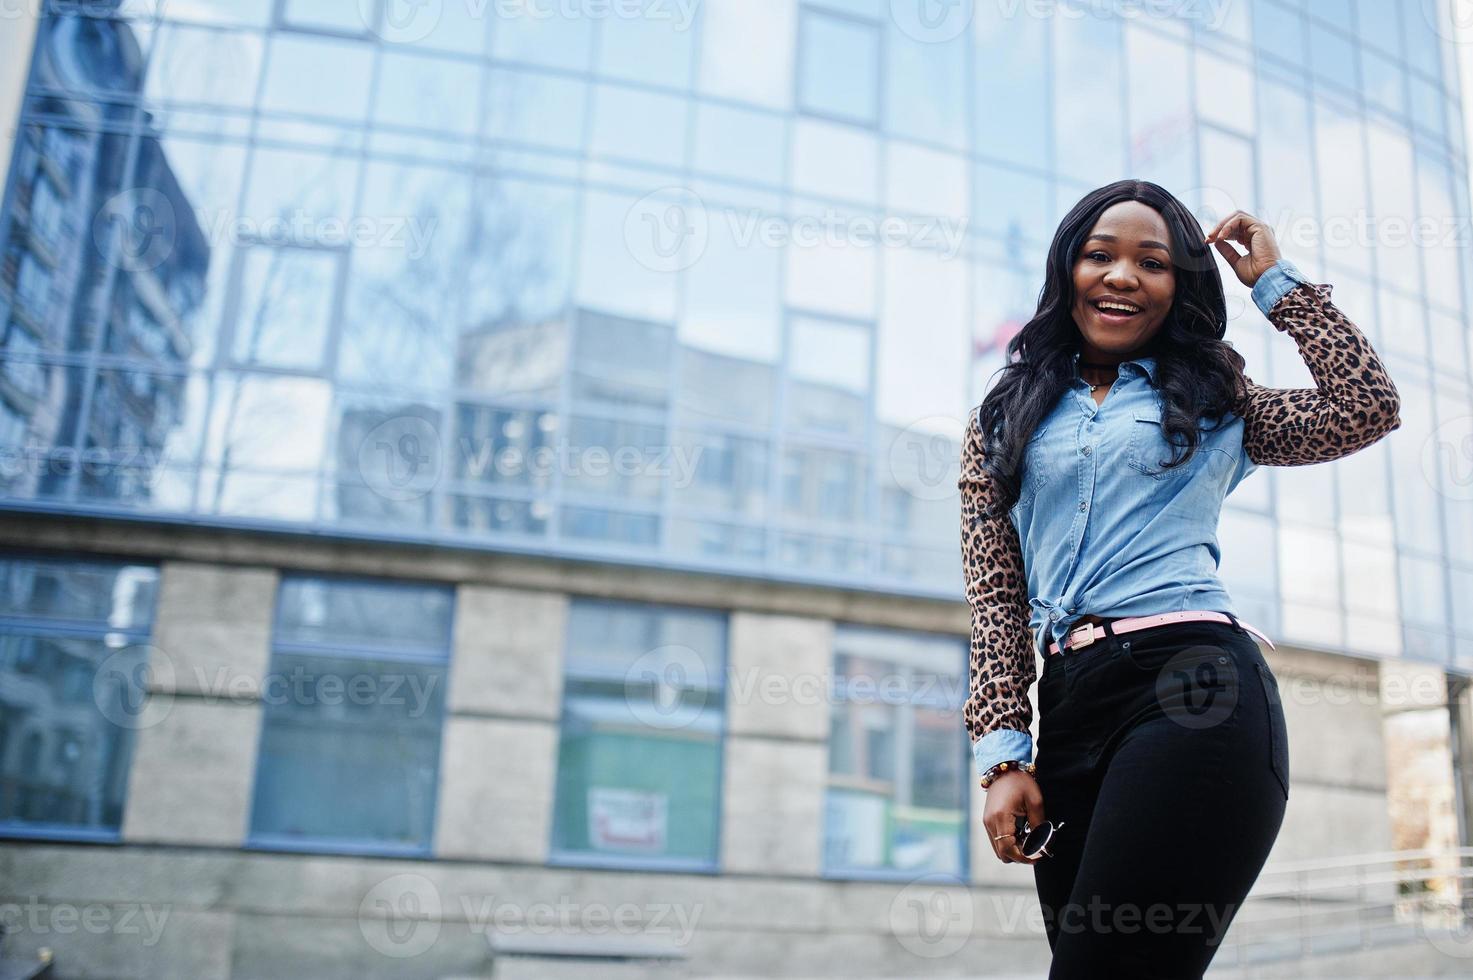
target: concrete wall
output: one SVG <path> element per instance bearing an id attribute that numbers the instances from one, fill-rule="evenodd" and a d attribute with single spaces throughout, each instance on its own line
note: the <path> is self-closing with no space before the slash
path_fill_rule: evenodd
<path id="1" fill-rule="evenodd" d="M 420 548 L 61 519 L 0 517 L 0 545 L 142 557 L 163 565 L 151 688 L 161 709 L 139 733 L 121 846 L 0 843 L 0 902 L 31 909 L 40 925 L 12 938 L 13 953 L 48 945 L 58 951 L 59 977 L 444 977 L 489 975 L 488 920 L 513 939 L 544 942 L 551 921 L 591 924 L 584 941 L 644 940 L 672 948 L 703 972 L 740 976 L 976 976 L 1045 971 L 1047 959 L 1030 869 L 996 863 L 980 826 L 984 794 L 972 783 L 971 885 L 941 878 L 910 883 L 827 880 L 821 874 L 829 699 L 802 696 L 810 679 L 828 679 L 836 620 L 968 635 L 964 604 L 905 601 L 763 582 Z M 282 854 L 243 850 L 262 708 L 255 682 L 267 669 L 276 580 L 287 569 L 455 581 L 457 602 L 432 861 Z M 671 874 L 547 866 L 568 608 L 572 594 L 691 604 L 728 609 L 729 695 L 722 775 L 721 875 Z M 1272 862 L 1385 849 L 1390 841 L 1377 664 L 1283 648 L 1269 656 L 1284 693 L 1293 775 L 1289 813 Z M 562 976 L 544 961 L 502 959 L 497 977 Z M 102 931 L 58 927 L 56 912 L 94 918 Z M 607 963 L 589 976 L 632 976 Z"/>

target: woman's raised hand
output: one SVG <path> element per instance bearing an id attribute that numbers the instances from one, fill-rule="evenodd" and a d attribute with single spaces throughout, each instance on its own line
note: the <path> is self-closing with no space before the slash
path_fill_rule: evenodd
<path id="1" fill-rule="evenodd" d="M 1253 287 L 1261 276 L 1282 257 L 1272 229 L 1263 221 L 1245 211 L 1239 210 L 1222 219 L 1207 235 L 1205 242 L 1213 244 L 1245 286 Z M 1248 250 L 1246 255 L 1240 255 L 1232 242 L 1240 244 Z"/>
<path id="2" fill-rule="evenodd" d="M 1045 820 L 1042 793 L 1032 774 L 1014 770 L 998 776 L 987 790 L 983 818 L 983 822 L 997 857 L 1003 862 L 1033 864 L 1041 859 L 1041 855 L 1030 860 L 1023 855 L 1019 846 L 1021 842 L 1016 835 L 1016 817 L 1025 816 L 1029 826 L 1037 826 Z"/>

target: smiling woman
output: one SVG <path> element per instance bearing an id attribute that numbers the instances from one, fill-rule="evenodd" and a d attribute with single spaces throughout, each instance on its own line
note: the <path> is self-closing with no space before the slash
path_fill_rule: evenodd
<path id="1" fill-rule="evenodd" d="M 1121 181 L 1093 192 L 1076 205 L 1055 233 L 1038 312 L 1009 344 L 1010 363 L 970 421 L 961 457 L 962 539 L 967 598 L 973 609 L 971 692 L 964 713 L 987 802 L 983 820 L 999 860 L 1032 864 L 1054 958 L 1052 978 L 1101 976 L 1100 963 L 1131 977 L 1196 977 L 1203 973 L 1278 834 L 1289 792 L 1285 725 L 1273 675 L 1253 639 L 1264 634 L 1243 622 L 1216 572 L 1221 556 L 1216 531 L 1224 497 L 1261 464 L 1295 465 L 1341 458 L 1400 426 L 1398 392 L 1363 333 L 1330 302 L 1330 286 L 1310 283 L 1279 252 L 1270 228 L 1249 214 L 1235 211 L 1205 235 L 1179 200 L 1149 181 Z M 1269 390 L 1246 377 L 1242 358 L 1224 339 L 1227 321 L 1222 282 L 1207 245 L 1214 245 L 1276 329 L 1293 336 L 1317 387 Z M 1159 815 L 1182 819 L 1205 844 L 1170 862 L 1141 862 L 1159 843 Z M 1135 922 L 1164 903 L 1159 929 L 1115 929 L 1074 921 L 1087 908 L 1130 914 Z M 1036 767 L 1027 692 L 1044 657 Z M 1045 854 L 1019 850 L 1025 827 L 1057 830 Z M 1212 929 L 1174 916 L 1185 908 L 1208 913 Z"/>

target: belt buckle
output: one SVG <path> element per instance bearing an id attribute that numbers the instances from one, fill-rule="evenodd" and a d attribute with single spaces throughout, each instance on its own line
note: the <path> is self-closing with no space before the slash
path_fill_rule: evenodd
<path id="1" fill-rule="evenodd" d="M 1097 639 L 1093 632 L 1094 624 L 1087 623 L 1069 631 L 1067 639 L 1069 649 L 1074 650 L 1089 646 Z M 1077 639 L 1077 635 L 1082 631 L 1086 632 L 1087 636 L 1082 642 Z"/>

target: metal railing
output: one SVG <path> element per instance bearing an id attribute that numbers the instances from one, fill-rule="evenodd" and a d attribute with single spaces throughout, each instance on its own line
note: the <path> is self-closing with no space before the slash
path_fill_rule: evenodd
<path id="1" fill-rule="evenodd" d="M 1278 863 L 1265 868 L 1231 925 L 1213 966 L 1238 966 L 1413 942 L 1427 942 L 1447 954 L 1469 957 L 1473 969 L 1473 847 L 1455 849 L 1392 851 L 1308 861 Z"/>

